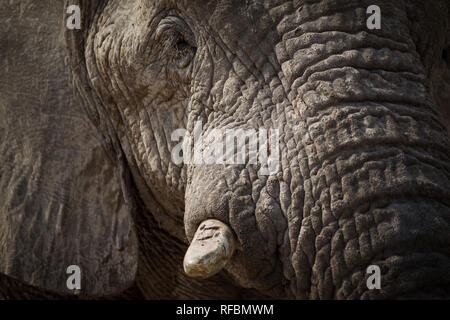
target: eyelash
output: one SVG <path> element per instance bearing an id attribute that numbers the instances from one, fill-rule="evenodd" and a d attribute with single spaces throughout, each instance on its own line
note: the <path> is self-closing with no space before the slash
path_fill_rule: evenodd
<path id="1" fill-rule="evenodd" d="M 191 45 L 180 33 L 176 33 L 168 36 L 164 39 L 165 43 L 162 53 L 163 57 L 168 58 L 173 62 L 177 64 L 181 68 L 187 67 L 194 57 L 196 52 L 196 48 Z"/>
<path id="2" fill-rule="evenodd" d="M 172 24 L 163 24 L 160 29 L 158 39 L 159 37 L 163 44 L 163 56 L 169 57 L 181 67 L 186 67 L 194 57 L 196 52 L 196 47 L 191 44 L 186 38 L 184 34 L 185 30 L 180 30 L 179 26 L 175 24 L 171 23 Z M 170 19 L 178 19 L 173 17 Z"/>

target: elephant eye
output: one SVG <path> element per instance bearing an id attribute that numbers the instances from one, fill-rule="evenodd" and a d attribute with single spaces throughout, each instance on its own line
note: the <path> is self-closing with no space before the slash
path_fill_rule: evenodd
<path id="1" fill-rule="evenodd" d="M 184 35 L 179 34 L 173 41 L 172 44 L 173 48 L 173 55 L 175 59 L 175 60 L 181 68 L 187 67 L 194 57 L 196 52 L 196 47 L 192 46 L 183 36 Z"/>
<path id="2" fill-rule="evenodd" d="M 181 68 L 187 67 L 194 58 L 196 51 L 195 39 L 191 30 L 184 20 L 176 16 L 167 16 L 160 22 L 156 31 L 156 39 L 162 44 L 163 50 L 163 56 Z"/>

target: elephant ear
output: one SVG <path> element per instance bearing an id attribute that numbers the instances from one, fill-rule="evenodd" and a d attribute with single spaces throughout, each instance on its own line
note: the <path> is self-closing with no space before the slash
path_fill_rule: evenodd
<path id="1" fill-rule="evenodd" d="M 60 1 L 48 0 L 22 0 L 19 4 L 9 1 L 2 2 L 0 6 L 0 132 L 0 272 L 27 284 L 47 290 L 65 294 L 75 293 L 66 286 L 76 276 L 68 267 L 72 265 L 80 266 L 81 274 L 81 290 L 77 293 L 90 296 L 106 296 L 122 292 L 134 282 L 137 266 L 137 241 L 131 214 L 133 206 L 125 187 L 125 165 L 111 143 L 86 115 L 86 110 L 74 94 L 64 40 L 65 24 L 63 20 L 64 6 Z"/>

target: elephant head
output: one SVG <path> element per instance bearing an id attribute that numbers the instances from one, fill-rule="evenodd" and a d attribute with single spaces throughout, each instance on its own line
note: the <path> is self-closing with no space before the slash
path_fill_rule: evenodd
<path id="1" fill-rule="evenodd" d="M 85 294 L 101 296 L 120 293 L 135 282 L 145 297 L 166 297 L 165 286 L 178 291 L 180 297 L 236 297 L 255 289 L 264 296 L 300 299 L 430 297 L 450 296 L 450 187 L 449 102 L 450 72 L 448 59 L 450 7 L 447 1 L 376 1 L 381 10 L 381 29 L 368 29 L 367 9 L 374 1 L 323 0 L 311 1 L 248 1 L 226 0 L 203 1 L 148 0 L 130 1 L 67 1 L 81 7 L 81 30 L 65 30 L 65 49 L 39 53 L 44 66 L 24 78 L 13 76 L 22 81 L 39 81 L 38 73 L 51 67 L 55 58 L 68 63 L 49 81 L 37 96 L 11 95 L 1 107 L 4 164 L 1 169 L 2 207 L 0 271 L 23 282 L 52 291 L 65 292 L 66 266 L 76 263 L 83 271 Z M 278 132 L 267 140 L 271 171 L 265 172 L 260 149 L 238 161 L 191 161 L 199 150 L 204 153 L 218 145 L 211 132 L 232 133 L 232 142 L 243 137 L 243 146 L 251 145 L 252 133 Z M 381 269 L 381 290 L 368 290 L 366 268 L 375 264 Z M 173 160 L 180 148 L 179 131 L 202 135 L 201 141 L 183 140 L 183 162 Z M 30 108 L 30 103 L 41 97 L 47 107 Z M 61 46 L 63 37 L 54 37 L 54 45 Z M 61 110 L 69 102 L 75 111 Z M 225 151 L 234 159 L 235 147 Z M 60 24 L 50 31 L 57 35 Z M 71 77 L 71 86 L 62 85 Z M 73 85 L 76 96 L 68 91 Z"/>

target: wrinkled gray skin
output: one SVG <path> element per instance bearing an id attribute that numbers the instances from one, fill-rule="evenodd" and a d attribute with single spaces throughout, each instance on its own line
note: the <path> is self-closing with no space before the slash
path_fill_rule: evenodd
<path id="1" fill-rule="evenodd" d="M 66 267 L 75 263 L 83 270 L 81 297 L 144 298 L 287 298 L 314 299 L 450 298 L 450 148 L 448 134 L 450 128 L 449 1 L 351 1 L 347 0 L 297 1 L 206 1 L 132 0 L 128 1 L 81 1 L 83 22 L 81 31 L 65 31 L 61 17 L 64 5 L 48 1 L 21 1 L 20 7 L 2 3 L 1 36 L 0 127 L 1 140 L 0 203 L 0 296 L 4 298 L 68 297 Z M 193 129 L 195 121 L 203 121 L 203 128 L 280 129 L 281 171 L 271 176 L 258 175 L 258 165 L 175 165 L 169 158 L 174 145 L 169 136 L 177 128 Z M 240 246 L 222 272 L 206 280 L 191 279 L 183 273 L 182 259 L 199 225 L 207 219 L 219 219 L 232 229 Z M 366 8 L 375 3 L 382 9 L 382 30 L 366 29 Z M 382 290 L 368 290 L 366 268 L 373 264 L 381 267 Z"/>

